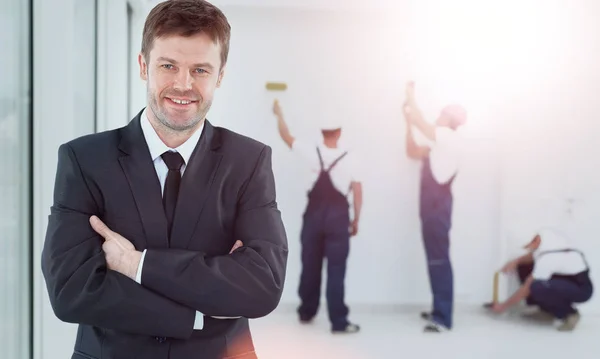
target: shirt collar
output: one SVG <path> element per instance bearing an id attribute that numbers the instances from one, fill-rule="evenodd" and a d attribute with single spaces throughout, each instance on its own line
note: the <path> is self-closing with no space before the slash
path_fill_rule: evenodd
<path id="1" fill-rule="evenodd" d="M 188 140 L 176 148 L 173 149 L 167 146 L 160 138 L 152 126 L 147 115 L 146 109 L 144 109 L 140 117 L 142 131 L 149 149 L 152 160 L 153 162 L 166 151 L 175 151 L 179 153 L 185 161 L 183 162 L 187 165 L 192 154 L 199 140 L 204 128 L 204 120 L 198 131 L 197 129 Z"/>

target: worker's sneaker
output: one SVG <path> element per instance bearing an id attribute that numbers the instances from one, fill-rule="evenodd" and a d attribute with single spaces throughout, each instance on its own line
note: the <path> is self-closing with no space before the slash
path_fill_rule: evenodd
<path id="1" fill-rule="evenodd" d="M 355 324 L 349 323 L 343 328 L 332 328 L 332 333 L 335 334 L 347 334 L 356 333 L 360 331 L 360 327 Z"/>
<path id="2" fill-rule="evenodd" d="M 542 322 L 551 322 L 556 318 L 552 314 L 542 310 L 538 308 L 535 308 L 535 310 L 526 311 L 520 314 L 525 319 L 527 319 Z"/>
<path id="3" fill-rule="evenodd" d="M 429 312 L 421 312 L 420 317 L 421 315 L 421 318 L 427 321 L 431 321 L 432 317 L 432 314 Z"/>
<path id="4" fill-rule="evenodd" d="M 560 331 L 572 331 L 577 325 L 580 319 L 580 315 L 578 312 L 574 312 L 566 317 L 557 328 Z"/>
<path id="5" fill-rule="evenodd" d="M 450 331 L 450 329 L 443 325 L 434 321 L 430 321 L 424 328 L 424 332 L 429 333 L 437 333 L 446 332 Z"/>
<path id="6" fill-rule="evenodd" d="M 301 324 L 309 324 L 313 322 L 314 317 L 305 316 L 303 315 L 299 315 L 299 320 Z"/>

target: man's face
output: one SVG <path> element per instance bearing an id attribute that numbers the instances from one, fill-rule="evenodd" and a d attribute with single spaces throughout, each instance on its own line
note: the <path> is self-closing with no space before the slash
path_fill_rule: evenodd
<path id="1" fill-rule="evenodd" d="M 147 98 L 148 106 L 151 110 L 150 119 L 154 119 L 164 126 L 174 131 L 185 131 L 194 128 L 204 119 L 211 106 L 215 89 L 219 87 L 223 74 L 224 69 L 220 69 L 220 45 L 213 42 L 208 35 L 201 33 L 190 37 L 174 36 L 156 38 L 147 60 L 140 54 L 138 58 L 141 78 L 147 82 Z"/>

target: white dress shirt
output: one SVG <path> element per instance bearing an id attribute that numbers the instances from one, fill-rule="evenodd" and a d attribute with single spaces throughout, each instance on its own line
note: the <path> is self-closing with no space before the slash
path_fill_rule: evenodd
<path id="1" fill-rule="evenodd" d="M 162 159 L 161 155 L 167 151 L 177 152 L 182 156 L 184 163 L 181 168 L 181 172 L 182 176 L 193 152 L 199 140 L 204 128 L 204 121 L 201 126 L 188 140 L 178 147 L 174 149 L 170 148 L 161 140 L 148 119 L 146 109 L 145 109 L 140 117 L 141 128 L 150 152 L 161 187 L 161 192 L 164 193 L 164 186 L 168 172 L 168 168 Z M 195 330 L 202 330 L 204 322 L 204 316 L 201 312 L 196 312 L 194 327 Z M 142 279 L 142 271 L 146 250 L 144 250 L 140 261 L 136 275 L 136 281 L 141 285 Z"/>

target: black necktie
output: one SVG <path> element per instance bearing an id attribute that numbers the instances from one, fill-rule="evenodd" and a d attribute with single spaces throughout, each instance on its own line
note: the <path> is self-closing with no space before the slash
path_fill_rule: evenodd
<path id="1" fill-rule="evenodd" d="M 166 178 L 163 196 L 163 204 L 165 212 L 167 218 L 169 242 L 170 243 L 171 230 L 172 228 L 175 211 L 181 179 L 181 174 L 180 170 L 184 162 L 182 156 L 177 152 L 167 151 L 161 155 L 162 158 L 169 170 Z"/>

